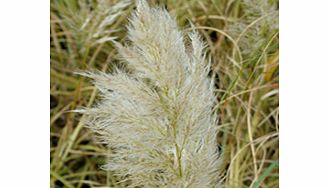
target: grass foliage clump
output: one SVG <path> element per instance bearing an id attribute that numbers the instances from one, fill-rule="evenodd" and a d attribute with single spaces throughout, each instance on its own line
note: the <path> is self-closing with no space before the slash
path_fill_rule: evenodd
<path id="1" fill-rule="evenodd" d="M 278 0 L 235 0 L 231 1 L 213 0 L 158 0 L 140 1 L 136 5 L 134 0 L 51 0 L 51 7 L 51 128 L 51 187 L 177 187 L 198 187 L 267 188 L 278 187 L 278 161 L 279 153 L 278 144 L 279 118 L 278 91 L 278 63 L 279 59 L 278 46 Z M 82 114 L 68 112 L 76 109 L 81 109 Z M 74 73 L 85 72 L 83 77 Z M 101 139 L 94 139 L 95 132 Z M 93 84 L 85 76 L 93 78 Z M 161 8 L 152 8 L 160 4 Z M 126 19 L 133 12 L 133 17 Z M 99 170 L 103 166 L 106 170 Z"/>

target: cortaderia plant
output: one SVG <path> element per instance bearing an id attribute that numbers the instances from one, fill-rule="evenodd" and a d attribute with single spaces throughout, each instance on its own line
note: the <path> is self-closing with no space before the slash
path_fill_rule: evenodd
<path id="1" fill-rule="evenodd" d="M 99 136 L 100 140 L 108 146 L 109 154 L 105 168 L 120 177 L 132 187 L 206 188 L 221 187 L 219 170 L 221 161 L 217 143 L 218 119 L 214 108 L 216 100 L 214 88 L 214 81 L 209 76 L 210 66 L 204 53 L 205 45 L 193 27 L 187 38 L 179 29 L 174 18 L 163 8 L 151 8 L 145 0 L 138 0 L 137 8 L 130 19 L 128 27 L 128 41 L 125 45 L 115 42 L 118 51 L 127 68 L 123 70 L 117 69 L 110 73 L 96 72 L 88 72 L 82 74 L 93 79 L 95 85 L 101 93 L 101 99 L 95 107 L 77 110 L 85 115 L 84 122 L 90 128 Z"/>

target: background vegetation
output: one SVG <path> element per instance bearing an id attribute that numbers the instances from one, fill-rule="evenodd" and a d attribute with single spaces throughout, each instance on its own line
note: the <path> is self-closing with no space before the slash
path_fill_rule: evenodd
<path id="1" fill-rule="evenodd" d="M 279 187 L 278 166 L 279 151 L 278 144 L 279 117 L 278 96 L 278 63 L 279 59 L 278 10 L 278 0 L 157 0 L 150 0 L 150 4 L 159 4 L 167 8 L 177 19 L 179 25 L 189 32 L 189 22 L 193 23 L 209 46 L 208 56 L 212 63 L 212 72 L 217 75 L 218 109 L 221 130 L 218 136 L 219 144 L 223 157 L 222 174 L 225 187 L 232 188 L 257 187 L 270 188 Z M 97 99 L 97 92 L 89 80 L 73 73 L 82 70 L 99 70 L 111 72 L 113 65 L 124 66 L 121 62 L 111 40 L 124 41 L 126 34 L 125 25 L 129 16 L 135 5 L 134 1 L 124 0 L 51 0 L 51 68 L 50 72 L 51 80 L 50 96 L 51 108 L 50 118 L 51 187 L 124 187 L 118 178 L 107 172 L 100 169 L 106 158 L 106 147 L 95 140 L 90 130 L 86 129 L 80 121 L 81 115 L 69 111 L 84 106 L 92 106 Z"/>

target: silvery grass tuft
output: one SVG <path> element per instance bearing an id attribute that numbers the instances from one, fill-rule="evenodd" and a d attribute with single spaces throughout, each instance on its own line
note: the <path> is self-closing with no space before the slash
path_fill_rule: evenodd
<path id="1" fill-rule="evenodd" d="M 129 182 L 129 187 L 172 187 L 179 188 L 186 187 L 197 188 L 220 187 L 219 178 L 219 154 L 216 137 L 218 131 L 217 120 L 213 107 L 215 100 L 213 81 L 208 78 L 209 65 L 206 65 L 205 56 L 203 52 L 205 47 L 197 33 L 193 32 L 187 34 L 191 45 L 185 45 L 184 38 L 175 21 L 168 12 L 160 8 L 150 8 L 146 1 L 140 0 L 137 4 L 137 9 L 131 18 L 128 30 L 129 45 L 123 46 L 117 42 L 117 48 L 123 60 L 127 63 L 128 71 L 117 70 L 112 74 L 100 73 L 85 73 L 84 75 L 93 78 L 96 86 L 101 91 L 102 99 L 94 108 L 81 110 L 86 116 L 85 123 L 98 134 L 103 142 L 108 145 L 110 152 L 106 167 Z"/>
<path id="2" fill-rule="evenodd" d="M 131 0 L 121 0 L 116 3 L 112 4 L 105 0 L 96 0 L 94 4 L 89 1 L 83 0 L 79 0 L 74 3 L 70 1 L 53 1 L 53 8 L 57 8 L 62 18 L 62 23 L 70 34 L 70 37 L 73 37 L 75 44 L 75 48 L 79 49 L 79 54 L 84 55 L 89 48 L 98 44 L 104 43 L 108 41 L 112 41 L 117 38 L 112 35 L 119 30 L 109 28 L 114 25 L 118 17 L 122 15 L 125 9 L 131 4 Z M 73 5 L 78 4 L 75 6 Z"/>

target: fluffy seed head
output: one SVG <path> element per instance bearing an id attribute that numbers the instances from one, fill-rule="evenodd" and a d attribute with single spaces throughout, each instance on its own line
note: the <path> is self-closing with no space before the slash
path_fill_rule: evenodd
<path id="1" fill-rule="evenodd" d="M 142 186 L 140 187 L 199 188 L 220 187 L 219 180 L 219 156 L 216 139 L 217 131 L 217 118 L 213 109 L 215 98 L 212 80 L 208 78 L 209 67 L 206 63 L 203 51 L 205 46 L 196 32 L 192 32 L 188 34 L 190 45 L 185 45 L 184 36 L 168 12 L 160 8 L 151 8 L 144 0 L 140 0 L 128 26 L 128 34 L 129 44 L 124 45 L 116 44 L 121 57 L 127 64 L 129 71 L 123 71 L 117 70 L 112 74 L 100 73 L 86 73 L 85 75 L 93 78 L 96 86 L 101 92 L 102 100 L 92 108 L 83 110 L 86 124 L 99 135 L 102 141 L 107 144 L 110 151 L 109 158 L 105 167 L 129 181 L 130 187 Z"/>

